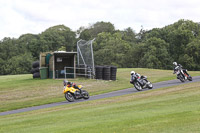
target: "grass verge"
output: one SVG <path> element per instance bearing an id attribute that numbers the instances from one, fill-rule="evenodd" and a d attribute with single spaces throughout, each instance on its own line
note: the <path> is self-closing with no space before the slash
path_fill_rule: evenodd
<path id="1" fill-rule="evenodd" d="M 71 105 L 66 105 L 45 109 L 23 113 L 16 114 L 4 116 L 0 116 L 1 119 L 0 124 L 0 132 L 21 133 L 36 133 L 34 132 L 47 133 L 45 132 L 54 133 L 58 132 L 61 133 L 71 132 L 76 133 L 102 133 L 120 133 L 124 132 L 129 133 L 151 133 L 149 132 L 158 133 L 165 133 L 174 132 L 178 133 L 199 132 L 200 130 L 200 105 L 200 86 L 199 82 L 176 86 L 152 90 L 112 98 L 108 98 L 100 100 L 90 101 L 82 103 L 78 103 Z"/>

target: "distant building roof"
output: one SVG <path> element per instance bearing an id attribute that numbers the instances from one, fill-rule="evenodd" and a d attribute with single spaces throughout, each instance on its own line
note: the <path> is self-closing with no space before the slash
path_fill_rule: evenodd
<path id="1" fill-rule="evenodd" d="M 77 52 L 73 52 L 59 51 L 54 51 L 53 54 L 55 55 L 59 55 L 63 56 L 67 55 L 72 56 L 77 54 Z"/>

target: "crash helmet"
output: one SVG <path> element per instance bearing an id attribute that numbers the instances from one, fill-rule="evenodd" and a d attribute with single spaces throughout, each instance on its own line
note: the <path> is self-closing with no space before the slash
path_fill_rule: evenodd
<path id="1" fill-rule="evenodd" d="M 173 65 L 177 66 L 177 62 L 173 62 Z"/>
<path id="2" fill-rule="evenodd" d="M 64 80 L 63 83 L 64 86 L 66 86 L 68 82 L 67 80 Z"/>
<path id="3" fill-rule="evenodd" d="M 131 75 L 135 74 L 135 71 L 131 71 Z"/>

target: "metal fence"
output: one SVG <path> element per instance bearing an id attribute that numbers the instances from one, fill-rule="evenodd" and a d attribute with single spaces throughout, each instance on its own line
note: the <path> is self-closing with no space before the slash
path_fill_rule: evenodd
<path id="1" fill-rule="evenodd" d="M 64 67 L 64 71 L 65 79 L 69 77 L 76 78 L 78 76 L 80 76 L 92 79 L 93 77 L 94 79 L 93 71 L 91 67 L 75 67 L 77 68 L 71 67 Z M 74 70 L 75 69 L 77 70 Z"/>

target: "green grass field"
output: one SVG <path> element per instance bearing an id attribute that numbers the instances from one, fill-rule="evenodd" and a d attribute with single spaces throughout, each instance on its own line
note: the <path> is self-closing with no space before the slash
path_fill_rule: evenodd
<path id="1" fill-rule="evenodd" d="M 83 103 L 77 103 L 69 105 L 65 105 L 44 109 L 22 113 L 3 116 L 0 116 L 0 133 L 70 133 L 138 133 L 198 133 L 200 130 L 200 82 L 184 84 L 182 85 L 146 91 L 122 96 L 92 101 L 87 101 Z"/>
<path id="2" fill-rule="evenodd" d="M 41 80 L 39 79 L 33 79 L 31 74 L 26 75 L 18 75 L 0 76 L 0 112 L 27 107 L 34 106 L 51 103 L 56 102 L 64 101 L 65 100 L 64 96 L 62 92 L 63 88 L 63 79 L 56 80 L 50 79 Z M 130 78 L 130 71 L 133 70 L 143 75 L 148 76 L 150 81 L 154 83 L 167 80 L 176 79 L 176 75 L 172 75 L 172 70 L 161 70 L 153 69 L 133 68 L 121 68 L 123 69 L 118 69 L 117 74 L 117 80 L 115 81 L 92 80 L 83 78 L 73 79 L 69 80 L 78 84 L 82 84 L 86 90 L 91 94 L 89 95 L 94 95 L 113 91 L 133 87 L 129 82 Z M 200 71 L 190 71 L 189 73 L 193 76 L 200 75 Z"/>

